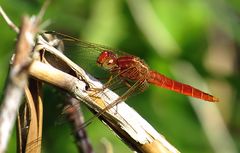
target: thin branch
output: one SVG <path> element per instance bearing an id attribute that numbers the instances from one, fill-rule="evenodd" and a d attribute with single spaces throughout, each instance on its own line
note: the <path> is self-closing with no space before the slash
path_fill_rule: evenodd
<path id="1" fill-rule="evenodd" d="M 28 17 L 24 17 L 22 23 L 22 27 L 21 27 L 18 41 L 16 45 L 16 49 L 15 56 L 12 67 L 11 67 L 9 75 L 9 83 L 7 84 L 4 96 L 0 110 L 0 126 L 1 124 L 0 131 L 0 153 L 5 152 L 6 146 L 7 148 L 7 143 L 11 133 L 17 114 L 21 101 L 23 94 L 23 89 L 24 87 L 27 83 L 27 76 L 26 68 L 30 62 L 27 60 L 32 49 L 34 44 L 33 43 L 34 33 L 36 30 L 35 24 L 33 19 Z"/>
<path id="2" fill-rule="evenodd" d="M 17 33 L 19 33 L 19 29 L 10 19 L 6 14 L 0 5 L 0 14 L 4 19 L 10 28 L 12 29 Z"/>
<path id="3" fill-rule="evenodd" d="M 104 87 L 101 83 L 89 75 L 82 69 L 77 65 L 70 60 L 59 51 L 55 48 L 50 45 L 38 36 L 38 44 L 39 44 L 37 48 L 41 48 L 49 52 L 69 65 L 77 74 L 77 78 L 73 76 L 63 72 L 51 66 L 44 64 L 40 62 L 33 62 L 29 69 L 29 74 L 38 79 L 54 85 L 63 89 L 69 92 L 72 96 L 81 101 L 85 102 L 86 105 L 96 112 L 98 112 L 105 108 L 105 107 L 119 98 L 116 94 L 108 89 L 104 90 L 104 93 L 100 93 L 96 94 L 96 92 L 87 90 L 89 86 L 98 89 Z M 100 118 L 102 120 L 124 141 L 132 148 L 137 151 L 140 152 L 150 153 L 155 152 L 163 153 L 168 152 L 175 153 L 179 151 L 176 149 L 146 121 L 138 114 L 131 108 L 123 102 L 115 106 L 104 113 Z"/>
<path id="4" fill-rule="evenodd" d="M 81 107 L 80 104 L 77 99 L 73 98 L 69 96 L 68 97 L 66 100 L 67 107 L 66 105 L 64 113 L 67 117 L 72 126 L 76 143 L 78 148 L 79 152 L 88 153 L 93 153 L 93 149 L 87 136 L 87 134 L 84 128 L 79 128 L 84 124 L 84 120 L 83 115 L 81 111 Z"/>
<path id="5" fill-rule="evenodd" d="M 48 8 L 49 5 L 51 0 L 45 0 L 45 1 L 42 7 L 41 8 L 41 9 L 38 14 L 37 17 L 36 21 L 39 22 L 41 21 L 45 13 L 47 8 Z M 37 24 L 39 24 L 38 22 Z"/>

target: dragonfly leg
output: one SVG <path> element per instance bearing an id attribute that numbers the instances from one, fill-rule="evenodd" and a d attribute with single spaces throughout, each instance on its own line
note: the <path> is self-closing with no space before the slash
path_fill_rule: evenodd
<path id="1" fill-rule="evenodd" d="M 148 84 L 146 80 L 144 78 L 141 82 L 143 83 L 139 86 L 138 90 L 142 92 L 146 90 L 148 88 Z M 125 84 L 128 88 L 131 88 L 132 86 L 128 80 L 123 80 Z"/>
<path id="2" fill-rule="evenodd" d="M 100 94 L 101 93 L 102 94 L 109 99 L 109 98 L 104 91 L 106 89 L 102 88 L 91 88 L 87 91 L 93 91 L 93 94 L 90 96 L 97 99 L 98 98 L 100 97 L 96 94 Z"/>
<path id="3" fill-rule="evenodd" d="M 108 81 L 104 84 L 102 88 L 89 88 L 90 91 L 93 91 L 91 90 L 96 91 L 102 91 L 109 87 L 111 84 L 112 79 L 113 80 L 112 74 L 108 79 Z"/>
<path id="4" fill-rule="evenodd" d="M 94 91 L 98 93 L 104 90 L 104 88 L 92 88 L 94 87 L 90 88 L 89 87 L 88 91 Z"/>
<path id="5" fill-rule="evenodd" d="M 129 81 L 125 80 L 124 81 L 125 85 L 129 88 L 131 88 L 132 85 L 131 85 Z"/>
<path id="6" fill-rule="evenodd" d="M 88 91 L 92 91 L 95 93 L 92 95 L 95 95 L 100 93 L 104 94 L 108 99 L 108 95 L 107 97 L 106 93 L 104 93 L 104 90 L 115 85 L 120 84 L 118 83 L 122 82 L 122 80 L 120 81 L 115 80 L 117 79 L 117 76 L 111 75 L 108 80 L 103 86 L 102 88 L 89 88 Z M 98 97 L 97 95 L 96 98 Z"/>
<path id="7" fill-rule="evenodd" d="M 113 79 L 113 76 L 111 75 L 105 85 L 109 85 Z"/>
<path id="8" fill-rule="evenodd" d="M 146 90 L 149 86 L 148 82 L 146 81 L 148 80 L 143 80 L 141 85 L 140 85 L 138 90 L 142 92 Z"/>

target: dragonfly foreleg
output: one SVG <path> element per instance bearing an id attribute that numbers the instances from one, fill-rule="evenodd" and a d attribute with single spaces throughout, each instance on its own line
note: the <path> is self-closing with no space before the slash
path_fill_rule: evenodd
<path id="1" fill-rule="evenodd" d="M 128 80 L 124 80 L 124 84 L 129 88 L 131 88 L 131 86 L 132 86 Z"/>

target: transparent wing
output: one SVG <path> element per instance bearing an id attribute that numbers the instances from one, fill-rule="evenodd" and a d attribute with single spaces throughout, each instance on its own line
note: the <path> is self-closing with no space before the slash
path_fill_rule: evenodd
<path id="1" fill-rule="evenodd" d="M 77 64 L 79 65 L 89 73 L 93 76 L 101 80 L 102 79 L 107 80 L 110 76 L 109 72 L 108 72 L 104 70 L 100 67 L 98 67 L 96 63 L 99 56 L 102 52 L 107 50 L 115 53 L 118 55 L 130 55 L 126 53 L 103 45 L 82 41 L 78 39 L 61 33 L 53 32 L 46 32 L 42 34 L 45 35 L 50 35 L 56 39 L 60 40 L 63 42 L 64 46 L 64 54 Z"/>
<path id="2" fill-rule="evenodd" d="M 148 84 L 145 78 L 144 78 L 140 80 L 139 80 L 136 82 L 126 91 L 117 99 L 100 111 L 95 115 L 93 116 L 85 122 L 84 123 L 80 128 L 83 128 L 89 125 L 95 118 L 99 117 L 104 113 L 113 107 L 117 105 L 123 101 L 125 101 L 127 98 L 135 93 L 137 93 L 135 92 L 140 90 L 138 89 L 147 89 L 145 88 L 149 85 Z"/>
<path id="3" fill-rule="evenodd" d="M 65 42 L 66 43 L 73 43 L 78 46 L 82 48 L 88 48 L 88 49 L 90 48 L 94 50 L 96 51 L 94 52 L 98 52 L 100 53 L 105 50 L 107 50 L 117 53 L 115 54 L 124 55 L 129 55 L 129 54 L 120 50 L 109 47 L 104 45 L 93 43 L 88 42 L 84 41 L 81 40 L 64 34 L 52 31 L 47 31 L 49 32 L 44 32 L 44 34 L 48 34 L 56 36 L 57 38 Z"/>

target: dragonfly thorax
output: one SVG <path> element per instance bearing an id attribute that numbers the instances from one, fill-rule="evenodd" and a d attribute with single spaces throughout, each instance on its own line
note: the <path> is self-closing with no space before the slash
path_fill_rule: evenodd
<path id="1" fill-rule="evenodd" d="M 116 64 L 119 72 L 117 73 L 120 73 L 120 76 L 126 79 L 135 80 L 146 80 L 149 76 L 149 69 L 148 67 L 143 60 L 134 56 L 122 56 L 118 58 L 117 57 L 117 62 Z"/>

